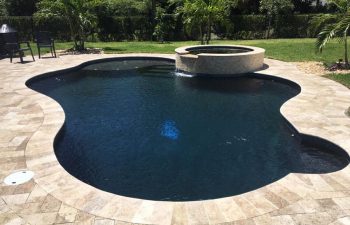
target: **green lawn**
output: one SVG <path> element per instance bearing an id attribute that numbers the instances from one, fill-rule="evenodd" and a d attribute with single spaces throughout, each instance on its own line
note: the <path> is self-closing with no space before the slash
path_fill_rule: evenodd
<path id="1" fill-rule="evenodd" d="M 331 74 L 324 76 L 330 79 L 334 80 L 340 83 L 349 88 L 350 88 L 350 74 L 339 74 L 333 73 L 335 74 Z"/>
<path id="2" fill-rule="evenodd" d="M 326 63 L 334 62 L 343 57 L 342 45 L 335 41 L 328 44 L 322 54 L 315 51 L 315 39 L 274 39 L 270 40 L 256 40 L 234 41 L 213 41 L 212 44 L 231 44 L 250 45 L 265 48 L 267 57 L 287 61 L 320 61 Z M 184 42 L 172 42 L 163 44 L 155 42 L 87 42 L 86 47 L 102 48 L 107 53 L 174 53 L 174 49 L 181 46 L 190 45 L 196 45 L 200 43 L 196 41 L 188 41 Z M 72 47 L 72 43 L 57 43 L 57 49 L 67 49 Z"/>
<path id="3" fill-rule="evenodd" d="M 255 40 L 233 41 L 226 40 L 222 41 L 214 41 L 210 44 L 228 44 L 249 45 L 265 48 L 267 57 L 280 60 L 293 62 L 298 61 L 319 61 L 328 64 L 332 63 L 343 57 L 343 46 L 335 41 L 328 44 L 322 54 L 317 52 L 315 49 L 315 39 L 274 39 L 270 40 Z M 86 46 L 92 48 L 102 48 L 107 53 L 174 53 L 175 48 L 188 45 L 197 45 L 200 43 L 196 41 L 188 41 L 184 42 L 172 42 L 163 44 L 155 42 L 90 42 L 86 43 Z M 339 82 L 350 88 L 350 74 L 346 75 L 342 74 L 334 74 L 326 76 L 329 78 Z M 57 49 L 68 49 L 72 47 L 74 43 L 68 42 L 59 42 L 55 44 Z M 32 44 L 33 49 L 35 54 L 37 54 L 36 46 Z"/>

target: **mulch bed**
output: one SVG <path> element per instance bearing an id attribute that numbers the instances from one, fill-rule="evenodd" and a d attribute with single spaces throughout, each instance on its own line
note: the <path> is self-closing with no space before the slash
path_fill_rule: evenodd
<path id="1" fill-rule="evenodd" d="M 73 55 L 90 54 L 102 54 L 104 53 L 102 49 L 98 48 L 86 48 L 86 49 L 79 51 L 77 51 L 73 49 L 72 49 L 65 50 L 59 53 L 62 55 Z"/>

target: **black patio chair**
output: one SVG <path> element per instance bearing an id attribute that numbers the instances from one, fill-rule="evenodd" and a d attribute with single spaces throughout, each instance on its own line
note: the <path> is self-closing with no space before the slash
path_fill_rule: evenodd
<path id="1" fill-rule="evenodd" d="M 49 48 L 52 56 L 53 57 L 57 58 L 55 47 L 54 40 L 51 36 L 49 32 L 41 31 L 36 33 L 35 38 L 37 45 L 39 56 L 40 59 L 41 57 L 41 48 Z"/>
<path id="2" fill-rule="evenodd" d="M 23 41 L 21 42 L 19 41 L 17 32 L 13 32 L 11 33 L 3 33 L 3 38 L 5 45 L 5 49 L 8 53 L 10 57 L 10 62 L 12 63 L 14 55 L 17 53 L 19 53 L 19 55 L 21 63 L 23 63 L 24 52 L 26 51 L 30 51 L 30 52 L 34 62 L 35 60 L 29 41 Z M 26 44 L 26 47 L 21 47 L 21 44 Z"/>

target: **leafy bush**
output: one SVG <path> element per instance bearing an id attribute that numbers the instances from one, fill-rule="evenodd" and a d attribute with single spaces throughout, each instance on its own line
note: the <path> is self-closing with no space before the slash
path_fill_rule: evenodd
<path id="1" fill-rule="evenodd" d="M 301 38 L 314 37 L 314 35 L 310 32 L 309 27 L 310 22 L 315 15 L 313 14 L 306 14 L 304 15 L 280 15 L 276 18 L 275 25 L 275 35 L 276 37 L 289 38 Z"/>
<path id="2" fill-rule="evenodd" d="M 129 16 L 112 16 L 101 13 L 97 19 L 97 27 L 94 31 L 88 38 L 88 40 L 114 41 L 129 40 L 151 40 L 153 32 L 153 28 L 149 22 L 149 18 L 147 15 Z M 213 32 L 221 39 L 264 39 L 267 26 L 267 19 L 265 15 L 235 15 L 226 20 L 215 23 Z M 51 32 L 56 40 L 68 41 L 71 37 L 68 24 L 65 19 L 58 17 L 52 17 L 45 19 L 41 19 L 37 17 L 0 17 L 0 24 L 6 23 L 18 30 L 21 39 L 32 40 L 34 31 L 39 30 L 43 30 Z M 273 22 L 273 28 L 272 37 L 277 38 L 294 38 L 315 37 L 318 29 L 313 23 L 313 18 L 317 18 L 320 14 L 301 14 L 299 15 L 279 15 Z M 183 21 L 182 17 L 171 14 L 162 14 L 161 20 L 158 20 L 157 35 L 161 34 L 166 41 L 181 40 L 192 40 L 197 39 L 199 33 L 198 29 L 194 29 L 190 32 L 185 32 Z"/>
<path id="3" fill-rule="evenodd" d="M 10 17 L 0 17 L 0 24 L 7 24 L 12 27 L 18 31 L 19 37 L 22 40 L 33 40 L 35 31 L 50 31 L 55 39 L 67 41 L 70 40 L 70 35 L 68 26 L 63 18 L 57 17 L 41 20 L 39 18 L 26 16 L 16 17 L 8 16 Z"/>
<path id="4" fill-rule="evenodd" d="M 34 30 L 37 31 L 46 31 L 50 32 L 53 37 L 58 40 L 66 41 L 70 41 L 71 37 L 69 27 L 66 20 L 60 17 L 51 17 L 44 19 L 43 19 L 39 17 L 34 17 Z"/>
<path id="5" fill-rule="evenodd" d="M 265 33 L 267 28 L 268 18 L 264 15 L 237 15 L 230 18 L 230 20 L 223 23 L 215 26 L 215 30 L 219 37 L 223 38 L 234 39 L 261 39 L 265 37 Z M 310 25 L 313 18 L 318 16 L 318 14 L 288 14 L 284 15 L 278 15 L 273 22 L 272 27 L 271 37 L 276 38 L 300 38 L 315 37 L 315 33 L 310 29 Z"/>
<path id="6" fill-rule="evenodd" d="M 339 14 L 317 14 L 313 16 L 309 23 L 308 30 L 311 36 L 317 36 L 327 24 L 332 24 L 336 23 L 339 18 Z"/>
<path id="7" fill-rule="evenodd" d="M 147 17 L 143 16 L 130 16 L 126 17 L 116 16 L 111 17 L 109 16 L 102 16 L 98 18 L 98 27 L 99 29 L 98 36 L 101 41 L 110 41 L 133 40 L 147 40 L 149 35 L 149 23 L 146 23 Z"/>
<path id="8" fill-rule="evenodd" d="M 264 15 L 237 15 L 231 17 L 227 20 L 221 22 L 214 25 L 214 30 L 217 35 L 221 38 L 236 39 L 260 39 L 264 37 L 264 32 L 266 28 L 266 20 Z"/>

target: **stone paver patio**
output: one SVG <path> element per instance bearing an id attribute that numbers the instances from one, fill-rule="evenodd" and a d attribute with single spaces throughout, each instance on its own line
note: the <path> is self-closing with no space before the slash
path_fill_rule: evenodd
<path id="1" fill-rule="evenodd" d="M 92 224 L 96 225 L 123 224 L 214 224 L 257 225 L 290 224 L 341 225 L 350 224 L 350 166 L 334 173 L 322 174 L 290 174 L 278 181 L 254 191 L 235 196 L 213 200 L 190 202 L 160 202 L 136 199 L 119 196 L 102 191 L 83 183 L 70 175 L 58 163 L 53 150 L 53 140 L 64 121 L 64 113 L 61 107 L 52 99 L 28 89 L 25 85 L 27 79 L 43 73 L 73 67 L 89 60 L 113 57 L 132 56 L 128 55 L 93 55 L 63 56 L 57 59 L 48 58 L 25 64 L 10 64 L 8 60 L 0 60 L 0 119 L 0 224 Z M 281 112 L 299 132 L 327 139 L 350 153 L 350 118 L 345 115 L 345 111 L 350 105 L 350 90 L 335 82 L 318 76 L 308 75 L 298 70 L 295 65 L 279 61 L 266 59 L 265 63 L 270 67 L 260 73 L 282 77 L 298 83 L 302 88 L 301 94 L 282 105 Z M 34 179 L 25 184 L 14 186 L 6 186 L 2 180 L 12 172 L 28 168 L 36 173 Z M 151 55 L 162 57 L 173 58 L 173 55 Z M 133 54 L 138 56 L 147 54 Z"/>

